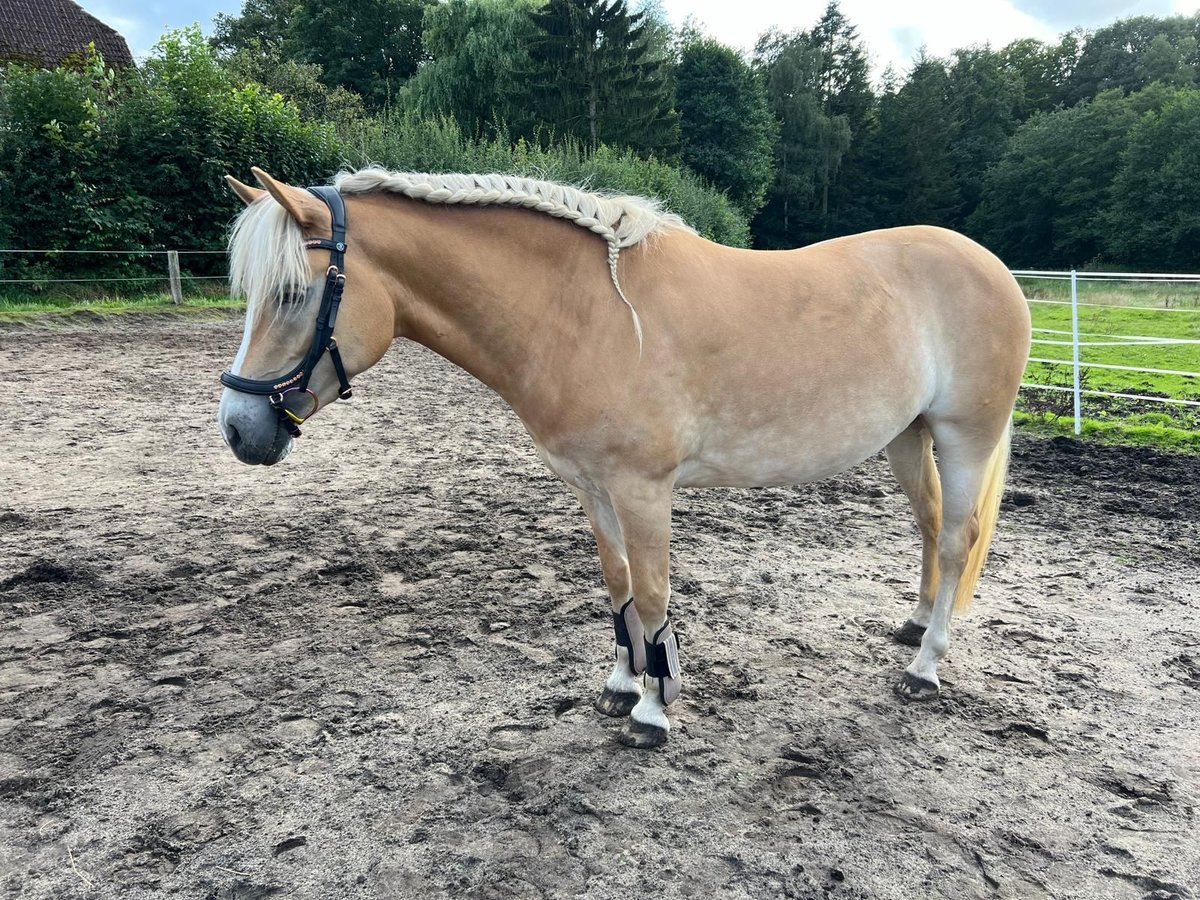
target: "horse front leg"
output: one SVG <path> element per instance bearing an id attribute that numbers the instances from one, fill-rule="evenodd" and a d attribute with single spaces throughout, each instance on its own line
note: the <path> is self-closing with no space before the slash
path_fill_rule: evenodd
<path id="1" fill-rule="evenodd" d="M 615 664 L 595 705 L 597 710 L 609 716 L 625 717 L 643 697 L 642 678 L 646 662 L 643 625 L 633 602 L 629 565 L 619 522 L 608 499 L 572 488 L 588 516 L 595 538 L 603 576 L 611 599 L 616 639 Z"/>
<path id="2" fill-rule="evenodd" d="M 679 696 L 682 684 L 677 640 L 668 617 L 670 595 L 669 568 L 671 517 L 671 484 L 667 482 L 639 482 L 611 491 L 612 504 L 621 529 L 627 555 L 634 606 L 644 629 L 646 686 L 642 697 L 631 711 L 630 718 L 617 738 L 623 745 L 638 748 L 652 748 L 666 743 L 670 726 L 665 708 Z"/>

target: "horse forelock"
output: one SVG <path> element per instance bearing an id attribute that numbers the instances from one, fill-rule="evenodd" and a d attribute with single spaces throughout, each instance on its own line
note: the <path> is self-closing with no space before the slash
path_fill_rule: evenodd
<path id="1" fill-rule="evenodd" d="M 287 293 L 304 291 L 311 277 L 300 227 L 281 205 L 267 195 L 246 207 L 234 222 L 229 241 L 231 292 L 246 298 L 248 321 L 253 321 L 269 310 L 277 316 L 284 310 L 278 299 Z"/>

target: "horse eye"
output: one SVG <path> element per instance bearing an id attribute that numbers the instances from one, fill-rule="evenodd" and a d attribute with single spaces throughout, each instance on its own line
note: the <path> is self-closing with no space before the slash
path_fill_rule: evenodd
<path id="1" fill-rule="evenodd" d="M 306 292 L 302 290 L 281 290 L 279 293 L 279 301 L 282 306 L 291 306 L 299 304 L 303 302 L 306 296 Z"/>

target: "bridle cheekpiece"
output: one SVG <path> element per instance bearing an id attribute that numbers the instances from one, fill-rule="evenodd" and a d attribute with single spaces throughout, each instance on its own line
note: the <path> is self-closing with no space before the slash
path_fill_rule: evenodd
<path id="1" fill-rule="evenodd" d="M 333 333 L 345 283 L 346 215 L 344 201 L 336 189 L 328 186 L 318 186 L 307 189 L 329 207 L 332 220 L 331 238 L 310 238 L 303 240 L 306 249 L 329 249 L 330 264 L 327 270 L 321 303 L 316 318 L 314 338 L 307 354 L 293 369 L 283 375 L 268 379 L 249 379 L 226 370 L 219 378 L 222 384 L 238 392 L 267 397 L 291 436 L 299 437 L 301 433 L 298 426 L 317 411 L 319 401 L 316 394 L 308 388 L 314 369 L 327 351 L 339 380 L 339 398 L 351 399 L 352 391 Z"/>

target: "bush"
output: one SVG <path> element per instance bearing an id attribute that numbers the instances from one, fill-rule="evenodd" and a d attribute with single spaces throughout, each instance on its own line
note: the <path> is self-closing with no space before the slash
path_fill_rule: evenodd
<path id="1" fill-rule="evenodd" d="M 746 218 L 726 197 L 703 182 L 698 176 L 654 159 L 642 159 L 631 151 L 618 151 L 602 145 L 590 155 L 576 142 L 555 143 L 547 148 L 521 140 L 512 143 L 503 131 L 496 139 L 473 139 L 466 136 L 454 121 L 381 116 L 348 137 L 351 168 L 374 162 L 392 169 L 438 172 L 499 172 L 577 184 L 597 189 L 656 197 L 705 237 L 732 246 L 749 246 L 749 228 Z"/>

